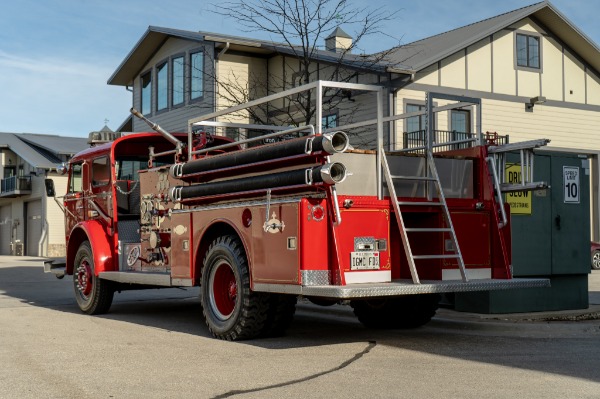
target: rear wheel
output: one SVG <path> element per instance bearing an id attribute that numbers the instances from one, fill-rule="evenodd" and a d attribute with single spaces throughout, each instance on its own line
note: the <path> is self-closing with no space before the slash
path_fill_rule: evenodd
<path id="1" fill-rule="evenodd" d="M 410 295 L 399 297 L 381 298 L 377 298 L 366 300 L 357 300 L 351 301 L 351 305 L 360 322 L 367 327 L 384 329 L 391 328 L 415 328 L 423 325 L 429 322 L 436 312 L 440 298 L 439 294 L 428 294 L 426 295 Z"/>
<path id="2" fill-rule="evenodd" d="M 600 270 L 600 250 L 595 250 L 592 255 L 591 261 L 591 265 L 592 269 L 596 270 Z"/>
<path id="3" fill-rule="evenodd" d="M 259 335 L 264 327 L 269 307 L 269 294 L 257 293 L 250 291 L 250 281 L 246 257 L 240 240 L 233 236 L 224 236 L 216 239 L 211 245 L 204 260 L 201 285 L 201 299 L 205 321 L 210 331 L 214 337 L 227 340 L 240 340 L 253 338 Z"/>
<path id="4" fill-rule="evenodd" d="M 76 254 L 75 259 L 73 277 L 74 287 L 76 300 L 80 309 L 85 313 L 90 314 L 99 314 L 106 313 L 109 309 L 112 303 L 114 295 L 114 291 L 109 281 L 102 280 L 95 275 L 94 262 L 92 250 L 89 241 L 84 241 L 80 246 Z"/>

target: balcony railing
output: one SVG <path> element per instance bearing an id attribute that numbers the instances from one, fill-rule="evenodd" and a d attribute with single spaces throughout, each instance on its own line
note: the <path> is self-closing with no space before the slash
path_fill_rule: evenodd
<path id="1" fill-rule="evenodd" d="M 15 176 L 7 178 L 0 180 L 0 197 L 13 197 L 21 195 L 30 194 L 32 189 L 31 176 Z"/>
<path id="2" fill-rule="evenodd" d="M 447 131 L 435 130 L 433 140 L 433 152 L 440 152 L 467 148 L 474 147 L 476 140 L 476 133 L 468 133 L 453 131 Z M 426 134 L 425 130 L 409 132 L 403 132 L 403 149 L 408 150 L 414 148 L 417 153 L 424 152 L 423 147 L 427 145 Z M 486 133 L 485 136 L 486 141 L 493 141 L 494 145 L 508 144 L 508 136 L 503 136 L 495 134 L 490 134 Z"/>

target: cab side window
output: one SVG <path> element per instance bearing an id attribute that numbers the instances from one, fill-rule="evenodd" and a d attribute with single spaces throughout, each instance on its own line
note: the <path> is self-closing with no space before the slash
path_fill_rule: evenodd
<path id="1" fill-rule="evenodd" d="M 69 193 L 74 193 L 82 191 L 82 164 L 73 164 L 70 171 L 69 186 L 69 190 L 68 188 Z"/>
<path id="2" fill-rule="evenodd" d="M 93 160 L 92 165 L 92 186 L 96 187 L 108 185 L 110 178 L 110 166 L 108 161 L 108 157 L 101 157 Z"/>

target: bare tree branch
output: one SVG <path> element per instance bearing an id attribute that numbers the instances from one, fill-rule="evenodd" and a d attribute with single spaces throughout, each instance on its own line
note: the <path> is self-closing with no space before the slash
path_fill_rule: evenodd
<path id="1" fill-rule="evenodd" d="M 269 36 L 275 50 L 279 50 L 286 68 L 293 72 L 291 76 L 279 77 L 275 75 L 238 77 L 232 71 L 229 76 L 214 76 L 219 96 L 224 104 L 237 105 L 252 99 L 256 93 L 271 93 L 319 79 L 347 82 L 356 82 L 364 75 L 382 74 L 386 66 L 392 66 L 389 55 L 399 48 L 399 44 L 388 50 L 367 55 L 361 50 L 360 43 L 366 37 L 378 34 L 391 36 L 382 30 L 386 22 L 396 19 L 398 12 L 382 8 L 355 7 L 349 0 L 240 0 L 212 4 L 210 11 L 234 21 L 248 32 L 261 32 Z M 255 123 L 271 124 L 275 120 L 288 119 L 286 123 L 305 124 L 313 123 L 316 110 L 314 96 L 310 91 L 288 98 L 278 108 L 271 105 L 258 107 L 247 114 Z M 331 111 L 345 104 L 348 119 L 357 112 L 347 112 L 359 106 L 351 101 L 352 93 L 335 89 L 326 89 L 324 93 L 325 105 Z M 323 46 L 326 36 L 340 25 L 351 31 L 352 43 L 338 52 L 326 51 Z"/>

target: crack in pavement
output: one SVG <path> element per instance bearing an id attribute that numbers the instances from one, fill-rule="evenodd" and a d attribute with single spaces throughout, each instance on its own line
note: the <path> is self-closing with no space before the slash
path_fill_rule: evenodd
<path id="1" fill-rule="evenodd" d="M 219 399 L 228 398 L 235 395 L 257 392 L 287 386 L 304 382 L 341 370 L 360 359 L 367 354 L 377 345 L 376 341 L 369 341 L 367 347 L 360 352 L 354 355 L 351 359 L 347 360 L 338 366 L 331 369 L 302 378 L 290 381 L 263 387 L 244 390 L 234 390 L 213 397 L 212 399 Z"/>

